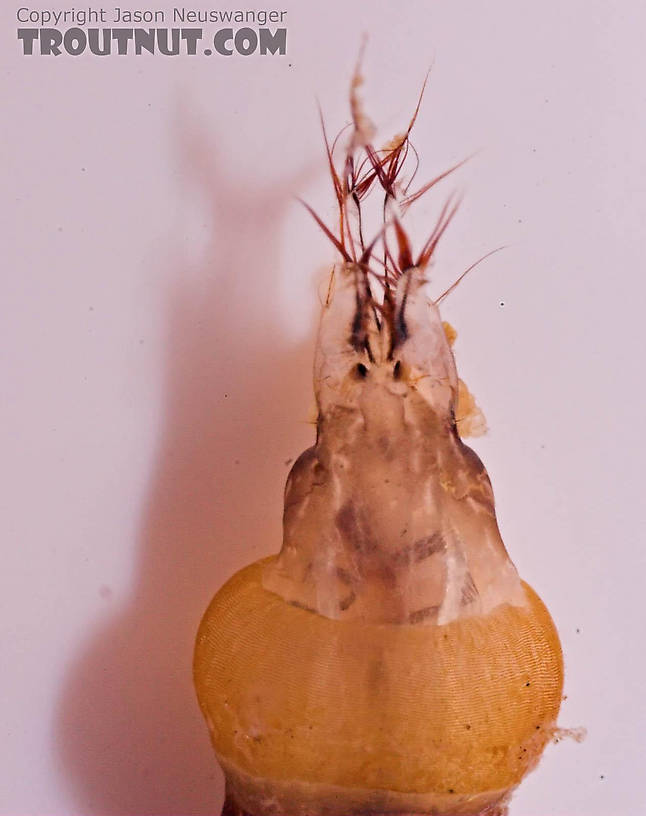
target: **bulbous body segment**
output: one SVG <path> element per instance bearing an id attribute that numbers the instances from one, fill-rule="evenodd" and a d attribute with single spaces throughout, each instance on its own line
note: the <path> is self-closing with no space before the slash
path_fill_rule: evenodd
<path id="1" fill-rule="evenodd" d="M 433 232 L 416 258 L 399 218 L 435 181 L 411 195 L 399 179 L 412 126 L 379 152 L 370 145 L 372 129 L 356 98 L 357 76 L 350 96 L 354 128 L 340 176 L 327 149 L 339 210 L 338 238 L 315 215 L 343 258 L 334 271 L 320 323 L 313 373 L 318 412 L 316 443 L 296 460 L 286 484 L 281 553 L 240 570 L 216 595 L 201 622 L 195 651 L 194 676 L 197 696 L 228 785 L 224 816 L 414 816 L 504 816 L 512 791 L 535 764 L 555 730 L 562 695 L 563 661 L 557 632 L 547 610 L 532 589 L 520 579 L 500 536 L 491 484 L 481 460 L 460 438 L 467 428 L 482 428 L 485 420 L 457 373 L 451 345 L 456 333 L 441 322 L 438 306 L 426 294 L 427 268 L 438 241 L 455 211 L 447 203 Z M 384 193 L 378 207 L 384 221 L 374 241 L 366 243 L 362 203 L 373 187 Z M 383 249 L 378 266 L 372 254 L 379 239 Z"/>
<path id="2" fill-rule="evenodd" d="M 195 657 L 195 683 L 215 751 L 226 773 L 228 793 L 241 809 L 256 816 L 301 814 L 408 813 L 476 815 L 496 811 L 538 758 L 552 732 L 562 695 L 562 658 L 557 633 L 547 610 L 532 589 L 523 583 L 526 606 L 501 605 L 485 616 L 474 616 L 438 626 L 365 623 L 333 620 L 290 604 L 262 587 L 262 573 L 270 559 L 253 564 L 235 575 L 214 598 L 199 628 Z"/>

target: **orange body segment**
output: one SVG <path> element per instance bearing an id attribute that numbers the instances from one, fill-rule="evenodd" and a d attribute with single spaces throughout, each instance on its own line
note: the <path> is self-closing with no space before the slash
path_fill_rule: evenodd
<path id="1" fill-rule="evenodd" d="M 514 788 L 538 758 L 554 726 L 562 695 L 562 658 L 558 636 L 546 608 L 530 587 L 523 583 L 527 601 L 525 608 L 503 604 L 486 616 L 460 619 L 442 626 L 370 624 L 333 620 L 292 605 L 262 587 L 262 570 L 269 559 L 241 570 L 219 591 L 206 612 L 198 634 L 194 669 L 199 701 L 210 728 L 214 748 L 222 763 L 269 783 L 311 783 L 338 787 L 466 797 Z"/>

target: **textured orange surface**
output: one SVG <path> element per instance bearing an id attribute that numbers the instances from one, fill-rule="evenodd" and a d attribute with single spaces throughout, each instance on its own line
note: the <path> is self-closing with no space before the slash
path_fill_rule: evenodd
<path id="1" fill-rule="evenodd" d="M 562 656 L 557 633 L 547 610 L 533 590 L 524 583 L 527 607 L 501 605 L 485 616 L 460 619 L 444 625 L 376 624 L 333 620 L 289 604 L 261 586 L 261 575 L 265 560 L 239 571 L 216 595 L 203 618 L 197 637 L 194 670 L 199 702 L 209 725 L 216 754 L 243 772 L 268 780 L 301 782 L 401 792 L 469 795 L 514 787 L 537 760 L 556 721 L 562 694 Z"/>

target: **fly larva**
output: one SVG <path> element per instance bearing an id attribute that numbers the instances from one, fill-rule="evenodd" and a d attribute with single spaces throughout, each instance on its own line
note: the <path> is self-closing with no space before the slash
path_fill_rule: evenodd
<path id="1" fill-rule="evenodd" d="M 478 456 L 461 440 L 466 430 L 482 430 L 484 419 L 458 375 L 451 347 L 454 335 L 424 291 L 429 262 L 458 205 L 448 202 L 427 241 L 415 252 L 402 223 L 407 209 L 446 174 L 412 192 L 403 178 L 415 113 L 406 131 L 379 151 L 372 146 L 374 129 L 358 102 L 356 74 L 351 89 L 352 132 L 339 169 L 326 138 L 328 162 L 338 206 L 338 227 L 332 230 L 314 215 L 340 254 L 322 313 L 315 356 L 314 379 L 318 413 L 316 442 L 293 465 L 285 491 L 283 545 L 279 555 L 259 561 L 237 573 L 215 596 L 198 630 L 194 669 L 197 692 L 228 787 L 224 813 L 257 816 L 346 816 L 350 814 L 503 815 L 513 790 L 537 761 L 554 731 L 562 694 L 562 655 L 556 628 L 540 599 L 519 577 L 499 535 L 490 480 Z M 365 207 L 371 196 L 378 196 L 383 221 L 372 240 L 366 240 Z"/>

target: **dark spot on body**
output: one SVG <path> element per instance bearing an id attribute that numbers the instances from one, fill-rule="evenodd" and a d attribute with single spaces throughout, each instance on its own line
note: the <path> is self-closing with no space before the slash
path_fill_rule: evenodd
<path id="1" fill-rule="evenodd" d="M 290 600 L 291 605 L 308 612 L 316 612 L 316 610 L 309 606 L 301 602 L 296 600 L 292 600 L 291 602 Z"/>
<path id="2" fill-rule="evenodd" d="M 465 605 L 475 600 L 479 594 L 472 576 L 469 572 L 467 574 L 461 593 L 461 604 Z"/>
<path id="3" fill-rule="evenodd" d="M 392 459 L 394 454 L 393 448 L 392 441 L 390 437 L 386 435 L 382 435 L 377 439 L 377 444 L 387 460 Z"/>
<path id="4" fill-rule="evenodd" d="M 357 307 L 351 328 L 351 332 L 349 340 L 351 347 L 358 351 L 364 350 L 366 340 L 366 332 L 364 316 L 364 310 L 361 297 L 357 291 L 356 301 Z"/>
<path id="5" fill-rule="evenodd" d="M 313 486 L 323 486 L 326 482 L 326 469 L 317 458 L 312 468 L 312 482 Z"/>
<path id="6" fill-rule="evenodd" d="M 382 583 L 391 588 L 395 587 L 397 582 L 396 573 L 390 564 L 379 563 L 371 571 Z M 378 548 L 374 545 L 375 550 Z"/>
<path id="7" fill-rule="evenodd" d="M 459 438 L 457 427 L 457 423 L 456 418 L 455 409 L 452 404 L 449 409 L 449 415 L 450 413 L 449 422 L 449 431 Z"/>
<path id="8" fill-rule="evenodd" d="M 358 525 L 354 506 L 351 502 L 347 502 L 341 507 L 336 516 L 336 525 L 340 532 L 346 537 L 350 539 L 357 535 L 358 529 Z"/>
<path id="9" fill-rule="evenodd" d="M 423 560 L 438 552 L 446 550 L 446 544 L 442 536 L 439 532 L 434 532 L 433 534 L 417 541 L 413 545 L 414 558 L 416 562 Z"/>
<path id="10" fill-rule="evenodd" d="M 446 544 L 440 532 L 436 532 L 431 535 L 418 540 L 410 546 L 405 546 L 393 555 L 393 561 L 396 566 L 410 565 L 412 561 L 416 563 L 446 549 Z M 400 534 L 401 537 L 408 532 L 407 527 Z"/>
<path id="11" fill-rule="evenodd" d="M 351 592 L 348 596 L 341 600 L 339 604 L 340 611 L 345 611 L 355 602 L 356 598 L 356 592 Z"/>
<path id="12" fill-rule="evenodd" d="M 404 316 L 404 312 L 406 301 L 406 297 L 404 297 L 401 307 L 396 317 L 395 324 L 396 341 L 395 345 L 401 345 L 408 337 L 407 325 Z"/>
<path id="13" fill-rule="evenodd" d="M 395 567 L 399 567 L 410 566 L 411 560 L 411 546 L 405 546 L 401 549 L 392 555 L 392 560 Z"/>
<path id="14" fill-rule="evenodd" d="M 336 572 L 337 577 L 345 584 L 352 584 L 352 577 L 348 571 L 341 567 L 337 567 Z"/>
<path id="15" fill-rule="evenodd" d="M 419 623 L 427 619 L 436 614 L 439 610 L 439 605 L 435 605 L 427 607 L 415 611 L 409 614 L 409 623 L 414 624 Z"/>
<path id="16" fill-rule="evenodd" d="M 356 508 L 352 501 L 347 501 L 337 513 L 335 521 L 338 529 L 341 534 L 353 550 L 366 554 L 374 553 L 378 548 L 362 518 L 359 518 Z"/>

